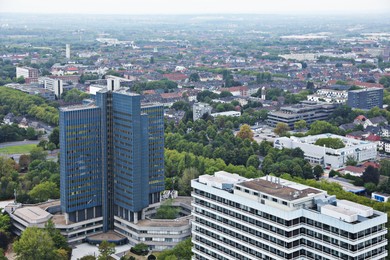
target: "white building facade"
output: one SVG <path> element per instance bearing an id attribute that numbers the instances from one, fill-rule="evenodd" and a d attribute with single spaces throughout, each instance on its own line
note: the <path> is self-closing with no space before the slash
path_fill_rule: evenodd
<path id="1" fill-rule="evenodd" d="M 202 103 L 200 102 L 198 103 L 194 103 L 193 108 L 193 121 L 195 121 L 201 118 L 202 118 L 203 115 L 207 113 L 210 114 L 211 114 L 212 108 L 212 106 L 206 103 Z"/>
<path id="2" fill-rule="evenodd" d="M 316 259 L 320 260 L 341 259 L 349 260 L 368 259 L 385 259 L 387 255 L 386 245 L 387 245 L 385 224 L 387 220 L 386 214 L 362 205 L 343 200 L 336 200 L 335 196 L 329 196 L 325 191 L 273 177 L 264 177 L 257 179 L 247 179 L 225 172 L 216 172 L 214 176 L 204 175 L 192 181 L 193 193 L 193 221 L 192 225 L 193 259 L 207 260 L 214 259 L 240 259 L 244 260 L 261 259 Z"/>
<path id="3" fill-rule="evenodd" d="M 337 135 L 331 134 L 319 134 L 321 135 L 309 136 L 300 138 L 294 137 L 283 137 L 275 139 L 274 143 L 274 147 L 280 149 L 286 148 L 290 149 L 299 148 L 303 150 L 305 159 L 312 163 L 318 164 L 327 167 L 336 168 L 340 168 L 344 166 L 349 157 L 353 158 L 358 162 L 376 159 L 377 153 L 377 145 L 373 142 L 358 140 Z M 344 142 L 345 148 L 335 149 L 315 145 L 315 142 L 321 138 L 338 138 Z"/>

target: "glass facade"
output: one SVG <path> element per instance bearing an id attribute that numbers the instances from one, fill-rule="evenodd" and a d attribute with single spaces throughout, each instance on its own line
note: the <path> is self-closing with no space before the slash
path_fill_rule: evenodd
<path id="1" fill-rule="evenodd" d="M 61 169 L 61 198 L 62 210 L 67 213 L 72 221 L 80 221 L 80 216 L 89 208 L 93 208 L 93 213 L 98 213 L 104 217 L 104 230 L 114 229 L 114 215 L 132 222 L 141 218 L 141 211 L 151 203 L 159 202 L 160 198 L 160 192 L 164 190 L 164 175 L 163 106 L 149 106 L 141 109 L 140 96 L 121 89 L 114 91 L 101 91 L 96 94 L 96 106 L 73 107 L 60 109 Z M 84 166 L 86 172 L 90 172 L 91 178 L 80 177 L 81 172 L 71 172 L 76 163 L 64 155 L 68 153 L 77 155 L 77 160 L 81 160 L 86 156 L 93 157 L 92 163 Z M 73 206 L 73 189 L 84 199 L 79 201 Z M 72 146 L 70 137 L 78 139 L 77 144 Z M 90 145 L 91 152 L 84 154 L 86 145 Z M 85 131 L 86 137 L 80 138 L 81 131 Z M 84 217 L 90 218 L 92 215 L 87 212 Z M 74 177 L 77 182 L 67 180 Z M 85 186 L 93 188 L 85 189 L 80 189 Z M 71 131 L 74 127 L 78 131 Z"/>
<path id="2" fill-rule="evenodd" d="M 60 144 L 61 150 L 60 155 L 61 187 L 60 191 L 61 195 L 61 203 L 62 211 L 69 213 L 69 219 L 74 222 L 82 221 L 86 219 L 101 215 L 102 195 L 102 174 L 101 147 L 101 136 L 100 121 L 101 115 L 99 107 L 89 107 L 81 110 L 63 109 L 60 114 Z"/>

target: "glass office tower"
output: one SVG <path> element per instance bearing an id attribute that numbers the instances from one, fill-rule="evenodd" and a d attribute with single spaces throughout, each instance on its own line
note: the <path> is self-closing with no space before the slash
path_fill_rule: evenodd
<path id="1" fill-rule="evenodd" d="M 119 89 L 114 91 L 102 90 L 96 94 L 96 104 L 83 106 L 60 108 L 60 144 L 61 152 L 60 156 L 61 170 L 61 203 L 63 212 L 67 213 L 70 221 L 77 222 L 95 217 L 103 217 L 103 231 L 114 229 L 114 218 L 116 217 L 132 222 L 136 222 L 142 218 L 142 210 L 152 203 L 160 202 L 160 192 L 164 190 L 164 132 L 163 107 L 158 105 L 149 105 L 141 106 L 140 96 L 130 92 L 126 89 Z M 83 163 L 81 168 L 76 166 L 88 159 L 89 164 Z"/>

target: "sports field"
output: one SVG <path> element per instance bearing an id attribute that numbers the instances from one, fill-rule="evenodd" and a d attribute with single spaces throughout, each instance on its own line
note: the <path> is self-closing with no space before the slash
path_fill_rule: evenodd
<path id="1" fill-rule="evenodd" d="M 26 145 L 11 146 L 0 148 L 0 154 L 26 154 L 30 153 L 31 149 L 37 146 L 35 145 L 37 144 L 24 144 Z"/>

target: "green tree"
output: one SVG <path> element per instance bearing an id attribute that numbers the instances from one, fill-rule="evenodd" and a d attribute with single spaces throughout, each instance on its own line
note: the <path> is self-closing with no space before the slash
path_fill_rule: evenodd
<path id="1" fill-rule="evenodd" d="M 188 168 L 186 168 L 183 172 L 183 176 L 179 179 L 178 184 L 179 189 L 178 190 L 179 194 L 185 196 L 189 196 L 191 193 L 192 188 L 191 187 L 191 180 L 194 179 L 195 179 L 200 175 L 198 170 L 196 168 L 192 167 Z"/>
<path id="2" fill-rule="evenodd" d="M 283 136 L 287 134 L 288 131 L 290 131 L 290 129 L 288 125 L 286 123 L 278 122 L 276 125 L 276 126 L 273 131 L 273 132 L 279 136 Z"/>
<path id="3" fill-rule="evenodd" d="M 294 129 L 301 131 L 302 130 L 306 128 L 307 126 L 307 124 L 305 120 L 298 120 L 300 121 L 296 121 L 294 124 Z"/>
<path id="4" fill-rule="evenodd" d="M 339 134 L 339 130 L 338 127 L 334 126 L 328 122 L 319 120 L 320 121 L 316 121 L 310 125 L 310 130 L 306 133 L 309 135 L 316 135 L 324 133 L 328 133 Z"/>
<path id="5" fill-rule="evenodd" d="M 200 77 L 198 73 L 192 73 L 191 75 L 190 73 L 189 80 L 189 81 L 194 82 L 198 82 L 200 79 Z"/>
<path id="6" fill-rule="evenodd" d="M 53 242 L 50 236 L 46 230 L 35 227 L 27 227 L 22 234 L 19 240 L 18 240 L 13 244 L 13 248 L 17 256 L 17 259 L 30 260 L 34 260 L 38 259 L 45 260 L 50 260 L 55 259 L 55 252 L 54 254 L 55 247 Z"/>
<path id="7" fill-rule="evenodd" d="M 189 238 L 177 244 L 174 248 L 163 251 L 159 254 L 158 259 L 161 260 L 172 260 L 176 259 L 185 260 L 191 260 L 192 256 L 192 249 L 191 251 L 192 245 L 191 238 Z"/>
<path id="8" fill-rule="evenodd" d="M 25 78 L 22 76 L 21 76 L 17 78 L 16 81 L 16 82 L 20 84 L 24 84 L 25 82 Z"/>
<path id="9" fill-rule="evenodd" d="M 68 252 L 68 251 L 62 248 L 58 248 L 60 249 L 57 249 L 54 251 L 56 256 L 56 260 L 67 260 L 69 259 Z"/>
<path id="10" fill-rule="evenodd" d="M 323 173 L 324 172 L 322 166 L 318 165 L 316 165 L 313 169 L 313 173 L 317 180 L 319 180 Z"/>
<path id="11" fill-rule="evenodd" d="M 334 176 L 338 175 L 338 172 L 332 169 L 329 173 L 329 178 L 333 178 Z"/>
<path id="12" fill-rule="evenodd" d="M 6 250 L 8 245 L 10 241 L 10 234 L 11 220 L 8 214 L 4 213 L 1 213 L 2 208 L 1 210 L 0 208 L 0 249 L 2 249 Z"/>
<path id="13" fill-rule="evenodd" d="M 264 140 L 264 141 L 261 142 L 259 146 L 259 151 L 260 155 L 265 156 L 268 154 L 268 151 L 271 147 L 272 149 L 272 143 L 269 142 Z"/>
<path id="14" fill-rule="evenodd" d="M 386 176 L 390 176 L 390 160 L 387 160 L 385 159 L 380 161 L 380 175 Z"/>
<path id="15" fill-rule="evenodd" d="M 131 248 L 131 252 L 132 252 L 138 255 L 146 255 L 148 251 L 148 246 L 146 244 L 142 243 L 139 243 L 137 244 Z"/>
<path id="16" fill-rule="evenodd" d="M 31 161 L 30 156 L 25 154 L 22 154 L 19 158 L 19 166 L 21 171 L 25 169 L 27 169 L 27 168 Z"/>
<path id="17" fill-rule="evenodd" d="M 33 129 L 35 128 L 29 127 L 26 130 L 26 138 L 29 140 L 36 140 L 38 136 L 35 130 Z"/>
<path id="18" fill-rule="evenodd" d="M 37 146 L 43 148 L 45 151 L 47 148 L 48 141 L 43 139 L 41 140 L 40 141 Z"/>
<path id="19" fill-rule="evenodd" d="M 88 255 L 81 257 L 80 260 L 96 260 L 96 257 L 92 255 Z"/>
<path id="20" fill-rule="evenodd" d="M 110 259 L 110 255 L 114 254 L 115 252 L 115 244 L 107 242 L 106 240 L 105 240 L 101 242 L 99 246 L 99 253 L 98 260 L 106 260 Z"/>
<path id="21" fill-rule="evenodd" d="M 377 186 L 375 183 L 369 182 L 367 183 L 365 183 L 364 186 L 366 190 L 370 193 L 374 192 L 375 190 L 376 192 Z"/>
<path id="22" fill-rule="evenodd" d="M 59 249 L 61 249 L 70 250 L 66 238 L 62 235 L 58 229 L 56 229 L 54 224 L 52 220 L 50 219 L 45 225 L 45 229 L 48 233 L 52 239 L 55 247 Z"/>
<path id="23" fill-rule="evenodd" d="M 254 135 L 252 130 L 248 124 L 243 124 L 240 128 L 239 132 L 237 133 L 237 137 L 243 139 L 247 139 L 251 141 L 253 141 L 253 135 Z"/>
<path id="24" fill-rule="evenodd" d="M 31 198 L 38 202 L 41 202 L 46 201 L 49 199 L 55 199 L 59 198 L 59 190 L 56 184 L 52 182 L 48 181 L 41 183 L 34 187 L 28 194 Z"/>
<path id="25" fill-rule="evenodd" d="M 5 257 L 5 253 L 3 249 L 1 247 L 0 250 L 0 260 L 9 260 L 7 259 L 9 258 Z"/>
<path id="26" fill-rule="evenodd" d="M 42 147 L 34 147 L 30 152 L 30 157 L 31 161 L 37 160 L 41 160 L 42 161 L 46 160 L 47 155 L 48 155 L 46 151 L 44 151 Z"/>
<path id="27" fill-rule="evenodd" d="M 363 173 L 361 177 L 365 184 L 366 183 L 370 183 L 370 182 L 375 184 L 376 186 L 379 182 L 379 179 L 380 177 L 378 169 L 371 166 L 368 166 Z"/>
<path id="28" fill-rule="evenodd" d="M 219 94 L 220 98 L 230 97 L 234 95 L 230 92 L 228 91 L 227 91 L 223 91 Z"/>
<path id="29" fill-rule="evenodd" d="M 59 128 L 57 127 L 55 127 L 49 136 L 49 142 L 54 143 L 58 148 L 59 144 Z"/>
<path id="30" fill-rule="evenodd" d="M 344 148 L 345 146 L 342 140 L 338 138 L 333 138 L 330 137 L 326 138 L 320 138 L 316 140 L 315 145 L 329 147 L 327 148 L 337 149 Z"/>
<path id="31" fill-rule="evenodd" d="M 246 165 L 246 167 L 253 166 L 256 170 L 259 167 L 260 163 L 259 159 L 257 155 L 251 155 L 248 159 Z"/>
<path id="32" fill-rule="evenodd" d="M 178 214 L 180 211 L 181 210 L 177 207 L 172 206 L 172 201 L 171 199 L 163 202 L 159 208 L 157 210 L 155 217 L 157 219 L 173 219 L 177 218 Z"/>
<path id="33" fill-rule="evenodd" d="M 80 102 L 84 99 L 89 97 L 89 94 L 86 93 L 81 91 L 76 88 L 72 88 L 71 90 L 66 91 L 62 94 L 62 98 L 65 102 L 70 103 L 76 103 Z"/>
<path id="34" fill-rule="evenodd" d="M 291 156 L 293 157 L 300 158 L 304 159 L 304 153 L 302 149 L 298 147 L 291 150 Z"/>
<path id="35" fill-rule="evenodd" d="M 355 157 L 351 155 L 349 156 L 347 156 L 347 160 L 346 160 L 345 164 L 351 166 L 356 166 L 358 162 L 357 162 Z"/>
<path id="36" fill-rule="evenodd" d="M 47 149 L 51 151 L 51 152 L 56 149 L 56 145 L 54 143 L 50 142 L 49 142 L 47 146 Z"/>

